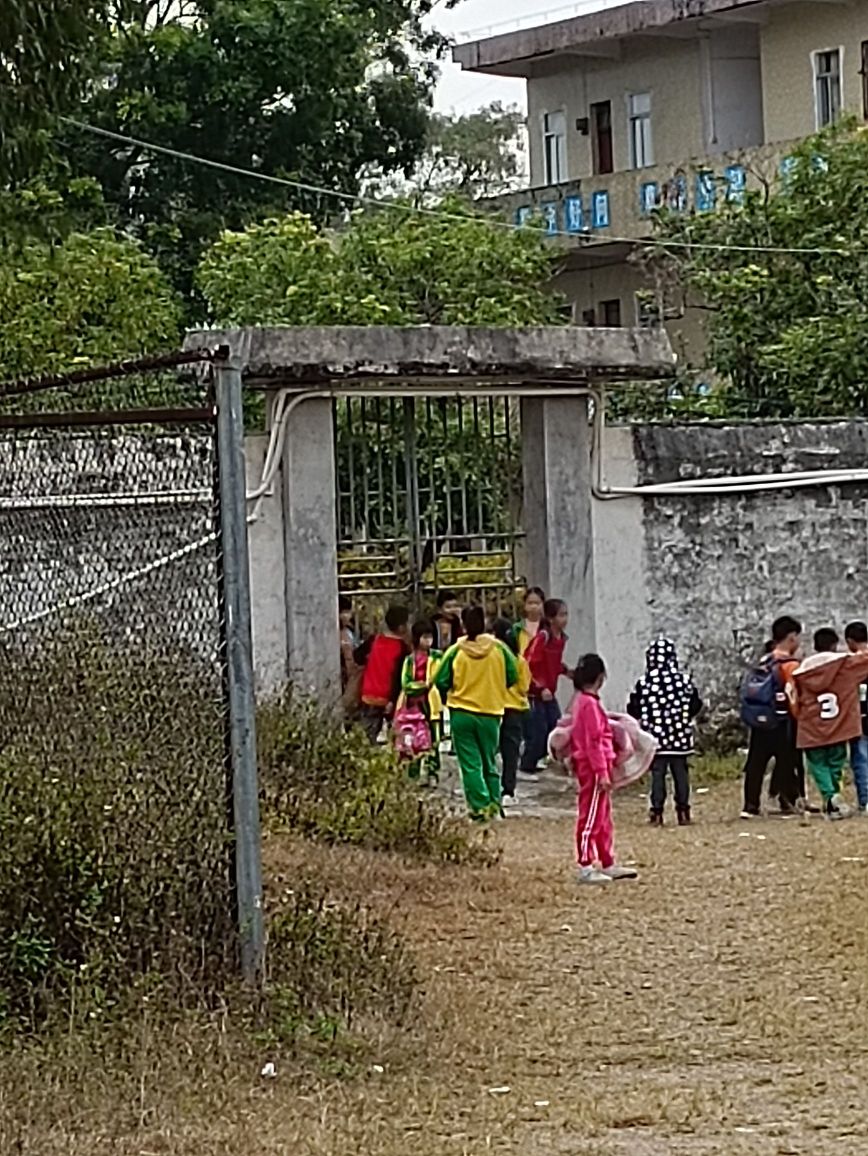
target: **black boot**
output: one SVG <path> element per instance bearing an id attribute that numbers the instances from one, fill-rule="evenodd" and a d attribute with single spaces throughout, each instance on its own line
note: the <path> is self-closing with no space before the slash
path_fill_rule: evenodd
<path id="1" fill-rule="evenodd" d="M 649 813 L 649 824 L 654 827 L 663 827 L 664 821 L 663 813 L 652 809 Z"/>
<path id="2" fill-rule="evenodd" d="M 679 826 L 684 826 L 691 825 L 692 821 L 691 814 L 691 810 L 690 806 L 677 808 L 677 820 Z"/>

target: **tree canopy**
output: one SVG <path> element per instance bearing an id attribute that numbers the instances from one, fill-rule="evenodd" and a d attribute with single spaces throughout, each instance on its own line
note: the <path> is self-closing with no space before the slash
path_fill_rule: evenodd
<path id="1" fill-rule="evenodd" d="M 295 214 L 253 225 L 241 232 L 225 232 L 204 256 L 196 277 L 214 321 L 226 325 L 279 324 L 454 324 L 513 325 L 559 323 L 559 298 L 547 287 L 552 274 L 552 253 L 541 230 L 504 228 L 496 218 L 478 213 L 459 200 L 446 200 L 435 213 L 423 213 L 404 203 L 357 215 L 347 229 L 339 233 L 321 233 L 309 218 Z"/>
<path id="2" fill-rule="evenodd" d="M 437 59 L 446 44 L 422 26 L 433 0 L 183 0 L 118 0 L 112 6 L 113 38 L 79 117 L 91 125 L 260 174 L 282 177 L 352 196 L 367 173 L 411 173 L 424 148 Z M 100 138 L 66 126 L 63 133 L 66 153 L 79 172 L 97 178 L 120 224 L 142 237 L 185 292 L 202 248 L 225 227 L 236 229 L 265 216 L 298 208 L 323 221 L 341 209 L 339 199 L 198 165 L 191 161 Z"/>
<path id="3" fill-rule="evenodd" d="M 54 114 L 71 109 L 81 94 L 96 61 L 96 47 L 105 32 L 110 0 L 4 0 L 0 6 L 0 184 L 4 175 L 18 177 L 27 172 L 43 153 Z"/>
<path id="4" fill-rule="evenodd" d="M 709 309 L 709 366 L 721 383 L 699 406 L 707 411 L 748 416 L 806 416 L 864 413 L 868 398 L 868 131 L 847 121 L 803 142 L 786 160 L 780 173 L 761 189 L 747 192 L 742 204 L 719 197 L 716 211 L 687 217 L 664 213 L 659 219 L 659 236 L 668 241 L 701 243 L 709 248 L 665 248 L 651 264 L 664 288 L 674 282 Z"/>
<path id="5" fill-rule="evenodd" d="M 58 243 L 31 240 L 19 246 L 0 248 L 0 365 L 3 379 L 65 372 L 91 365 L 158 352 L 178 342 L 182 311 L 156 261 L 135 242 L 105 227 L 85 233 L 71 233 Z"/>
<path id="6" fill-rule="evenodd" d="M 371 183 L 373 191 L 394 192 L 410 196 L 419 203 L 435 204 L 444 197 L 459 194 L 471 199 L 501 195 L 518 186 L 524 178 L 524 115 L 517 106 L 504 107 L 500 101 L 465 114 L 432 113 L 428 121 L 424 150 L 409 178 L 401 175 L 385 181 Z"/>

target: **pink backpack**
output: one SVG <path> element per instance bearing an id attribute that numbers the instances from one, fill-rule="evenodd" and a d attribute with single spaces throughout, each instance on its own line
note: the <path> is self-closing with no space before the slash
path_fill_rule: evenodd
<path id="1" fill-rule="evenodd" d="M 426 717 L 418 707 L 404 705 L 396 711 L 392 725 L 394 745 L 399 757 L 406 760 L 412 761 L 429 752 L 432 748 L 431 732 Z"/>

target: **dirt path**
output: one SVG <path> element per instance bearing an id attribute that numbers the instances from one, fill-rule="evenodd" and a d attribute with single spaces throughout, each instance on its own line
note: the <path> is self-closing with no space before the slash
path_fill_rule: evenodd
<path id="1" fill-rule="evenodd" d="M 501 866 L 483 870 L 410 866 L 383 856 L 271 840 L 267 856 L 272 887 L 290 887 L 306 874 L 404 924 L 425 984 L 418 1014 L 404 1032 L 350 1055 L 351 1074 L 316 1075 L 281 1058 L 276 1080 L 262 1080 L 259 1069 L 270 1057 L 267 1041 L 225 1050 L 218 1031 L 130 1041 L 131 1068 L 116 1075 L 98 1062 L 68 1082 L 62 1072 L 36 1062 L 24 1081 L 0 1083 L 0 1150 L 31 1156 L 519 1156 L 868 1156 L 868 822 L 733 821 L 739 802 L 735 785 L 699 797 L 696 827 L 650 830 L 640 797 L 617 800 L 620 854 L 638 863 L 642 880 L 598 890 L 578 888 L 571 861 L 572 819 L 564 809 L 570 794 L 553 791 L 528 815 L 499 824 L 493 835 L 504 851 Z"/>
<path id="2" fill-rule="evenodd" d="M 257 1151 L 381 1156 L 480 1156 L 491 1151 L 526 1156 L 707 1156 L 868 1153 L 868 820 L 838 824 L 773 820 L 745 823 L 729 819 L 739 806 L 736 789 L 722 788 L 702 798 L 693 829 L 648 830 L 639 798 L 618 802 L 620 852 L 639 863 L 643 879 L 598 891 L 576 887 L 569 860 L 572 822 L 566 816 L 510 819 L 496 831 L 504 854 L 501 868 L 477 873 L 405 868 L 365 856 L 321 854 L 321 870 L 378 905 L 399 905 L 427 978 L 425 1016 L 409 1031 L 405 1050 L 385 1047 L 380 1071 L 359 1083 L 322 1089 L 307 1101 L 306 1119 L 296 1118 L 293 1140 Z M 420 1071 L 418 1045 L 429 1055 Z"/>

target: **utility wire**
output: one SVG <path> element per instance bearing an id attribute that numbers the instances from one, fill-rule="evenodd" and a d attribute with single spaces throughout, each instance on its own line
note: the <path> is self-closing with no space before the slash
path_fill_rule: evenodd
<path id="1" fill-rule="evenodd" d="M 364 195 L 331 189 L 311 183 L 247 169 L 168 147 L 86 123 L 73 118 L 61 116 L 60 121 L 83 131 L 111 140 L 184 161 L 202 165 L 238 176 L 255 179 L 353 204 L 365 205 L 380 209 L 396 209 L 409 213 L 466 223 L 467 216 L 434 208 L 397 201 L 391 202 Z M 654 248 L 700 250 L 727 252 L 849 256 L 849 250 L 836 248 L 746 245 L 616 236 L 607 231 L 603 239 L 607 242 Z M 515 231 L 521 230 L 524 226 L 490 217 L 482 217 L 490 226 Z M 590 241 L 590 235 L 573 233 L 562 230 L 546 230 L 546 236 L 557 236 L 577 241 L 585 237 Z"/>

